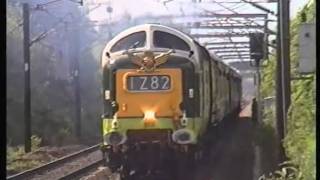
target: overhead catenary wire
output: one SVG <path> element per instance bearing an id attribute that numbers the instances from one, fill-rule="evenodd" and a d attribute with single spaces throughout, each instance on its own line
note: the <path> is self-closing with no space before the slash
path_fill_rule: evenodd
<path id="1" fill-rule="evenodd" d="M 229 7 L 230 9 L 235 10 L 244 6 L 246 4 L 236 4 L 233 6 Z M 202 10 L 206 12 L 212 13 L 212 11 L 210 11 L 202 7 L 200 7 L 198 6 L 197 8 Z M 221 8 L 223 9 L 214 10 L 214 13 L 226 11 L 226 9 L 225 8 Z"/>
<path id="2" fill-rule="evenodd" d="M 244 6 L 244 4 L 241 5 L 236 7 L 230 8 L 232 7 L 228 7 L 222 6 L 222 7 L 230 11 L 236 12 L 235 11 L 236 9 Z M 241 57 L 238 50 L 238 47 L 235 46 L 235 44 L 233 44 L 234 49 L 235 48 L 238 55 L 240 61 L 243 62 L 244 62 L 242 55 Z M 231 42 L 233 42 L 233 39 L 230 37 L 228 37 L 228 40 Z M 226 20 L 227 21 L 228 21 L 231 19 L 227 17 Z M 221 24 L 223 24 L 220 19 L 219 22 Z M 240 30 L 240 31 L 245 32 L 247 32 L 241 29 Z M 231 32 L 234 32 L 234 30 L 231 30 Z M 222 58 L 224 57 L 222 54 Z M 210 13 L 212 13 L 211 11 Z M 229 31 L 230 33 L 230 30 Z"/>
<path id="3" fill-rule="evenodd" d="M 276 3 L 276 0 L 248 0 L 248 2 L 257 3 Z M 234 1 L 230 0 L 231 1 L 225 0 L 220 0 L 222 1 L 218 1 L 218 3 L 245 3 L 241 0 L 232 0 Z M 208 2 L 210 2 L 214 1 L 212 0 L 210 1 Z"/>
<path id="4" fill-rule="evenodd" d="M 49 1 L 44 3 L 33 4 L 35 5 L 34 7 L 30 7 L 30 9 L 28 10 L 33 11 L 42 10 L 43 8 L 48 6 L 57 2 L 66 1 L 74 2 L 75 3 L 79 3 L 82 7 L 83 3 L 83 0 L 77 0 L 79 1 L 75 0 L 51 0 L 53 1 Z M 24 2 L 14 1 L 7 1 L 10 2 L 13 6 L 18 7 L 20 7 L 23 3 Z M 29 4 L 31 4 L 30 2 Z"/>
<path id="5" fill-rule="evenodd" d="M 238 23 L 243 25 L 244 26 L 251 26 L 249 25 L 244 23 L 239 20 L 235 19 L 232 20 Z M 246 20 L 251 22 L 252 23 L 253 22 L 257 25 L 262 26 L 259 24 L 254 22 L 254 20 L 249 20 L 249 19 L 244 17 Z M 232 24 L 230 20 L 230 18 L 231 17 L 226 17 L 225 20 L 225 22 L 229 22 L 229 20 L 231 25 Z M 209 11 L 207 12 L 209 12 L 213 15 L 214 15 L 217 13 Z M 243 32 L 249 32 L 247 31 L 242 30 L 244 29 L 239 29 Z M 233 10 L 233 12 L 235 12 L 236 14 L 240 14 L 238 13 Z"/>
<path id="6" fill-rule="evenodd" d="M 65 18 L 70 15 L 71 16 L 73 16 L 72 13 L 68 13 L 63 16 L 64 17 L 59 17 L 55 16 L 47 10 L 42 9 L 44 10 L 43 11 L 52 16 L 59 19 L 59 21 L 54 24 L 50 29 L 42 33 L 31 41 L 30 44 L 31 47 L 32 45 L 32 44 L 39 41 L 43 39 L 51 33 L 57 30 L 53 29 L 61 23 L 70 23 L 72 22 L 65 21 Z M 96 6 L 88 11 L 88 13 L 96 9 L 101 6 L 100 4 Z M 85 16 L 87 15 L 83 15 L 76 19 L 81 19 Z M 74 20 L 73 22 L 75 22 Z M 77 20 L 76 22 L 78 22 Z"/>
<path id="7" fill-rule="evenodd" d="M 52 4 L 58 2 L 63 1 L 65 0 L 51 0 L 53 1 L 49 1 L 45 3 L 36 4 L 36 7 L 32 8 L 34 10 L 41 9 Z M 66 0 L 68 1 L 76 3 L 80 3 L 78 4 L 83 5 L 83 0 Z"/>
<path id="8" fill-rule="evenodd" d="M 277 16 L 277 14 L 275 12 L 268 9 L 264 7 L 253 2 L 252 2 L 245 0 L 240 0 L 243 2 L 248 3 L 257 8 L 271 14 L 275 16 Z"/>
<path id="9" fill-rule="evenodd" d="M 23 22 L 21 22 L 12 29 L 7 33 L 11 34 L 23 25 Z"/>
<path id="10" fill-rule="evenodd" d="M 58 17 L 50 12 L 49 10 L 45 9 L 41 10 L 44 12 L 52 17 L 53 17 L 60 20 L 61 18 L 62 17 Z M 70 14 L 72 13 L 67 13 Z M 66 22 L 67 22 L 67 21 L 66 20 Z"/>
<path id="11" fill-rule="evenodd" d="M 229 8 L 231 7 L 222 6 L 224 5 L 218 4 L 221 6 L 225 8 L 234 13 L 238 13 L 233 10 Z M 247 18 L 244 19 L 246 19 L 250 21 L 252 22 L 250 23 L 253 23 L 258 24 L 252 20 L 251 20 Z M 232 41 L 232 40 L 229 36 L 230 41 Z M 240 29 L 240 31 L 245 31 L 241 29 Z M 236 46 L 235 48 L 237 48 Z M 228 18 L 227 19 L 228 21 Z M 240 59 L 241 61 L 241 58 Z"/>
<path id="12" fill-rule="evenodd" d="M 70 12 L 66 14 L 62 17 L 58 17 L 53 14 L 44 7 L 47 6 L 51 4 L 63 0 L 53 0 L 55 1 L 50 1 L 46 3 L 36 5 L 36 7 L 34 8 L 30 8 L 30 10 L 37 11 L 42 11 L 55 18 L 58 19 L 58 23 L 57 21 L 53 26 L 36 37 L 31 41 L 30 40 L 29 46 L 31 47 L 34 43 L 39 42 L 50 34 L 57 31 L 57 29 L 54 29 L 61 23 L 72 23 L 70 22 L 72 21 L 68 22 L 64 19 L 69 15 L 73 16 L 72 15 Z M 14 31 L 23 25 L 23 20 L 20 20 L 20 23 L 15 27 L 11 30 L 10 29 L 9 33 L 13 33 Z M 88 13 L 96 9 L 102 5 L 100 4 L 96 6 L 88 11 Z M 84 15 L 78 18 L 79 19 L 80 19 L 87 15 Z M 34 14 L 30 14 L 30 18 L 32 15 Z"/>
<path id="13" fill-rule="evenodd" d="M 230 11 L 235 14 L 239 14 L 239 13 L 232 9 L 228 7 L 221 4 L 222 3 L 217 2 L 218 5 L 228 10 L 229 11 Z M 246 20 L 251 22 L 252 23 L 256 24 L 257 25 L 261 25 L 248 18 L 244 17 L 245 20 L 246 18 Z M 239 22 L 236 20 L 235 20 L 235 21 Z M 212 0 L 214 1 L 216 0 Z M 240 21 L 239 23 L 241 23 Z"/>
<path id="14" fill-rule="evenodd" d="M 38 4 L 34 7 L 29 9 L 31 10 L 29 11 L 43 11 L 48 13 L 49 15 L 49 12 L 45 9 L 44 8 L 44 7 L 56 2 L 61 1 L 63 0 L 53 0 L 55 1 L 50 1 L 46 3 Z M 20 19 L 17 24 L 17 26 L 16 26 L 7 33 L 11 34 L 16 30 L 23 25 L 23 21 L 24 20 Z M 20 6 L 23 5 L 19 2 L 17 2 L 19 7 Z M 32 15 L 34 14 L 30 13 L 30 19 L 34 16 Z M 55 16 L 57 19 L 58 17 Z M 53 16 L 55 15 L 51 14 Z"/>
<path id="15" fill-rule="evenodd" d="M 8 30 L 8 34 L 14 34 L 12 33 L 18 29 L 18 28 L 22 27 L 23 23 L 23 19 L 21 18 L 18 19 L 20 20 L 15 20 L 17 25 L 9 31 Z M 30 14 L 30 20 L 33 16 L 33 14 Z"/>
<path id="16" fill-rule="evenodd" d="M 31 41 L 29 45 L 30 46 L 32 46 L 32 44 L 37 42 L 43 39 L 51 33 L 57 30 L 54 28 L 60 24 L 60 23 L 64 22 L 64 18 L 65 17 L 69 15 L 69 13 L 64 16 L 64 17 L 60 18 L 60 20 L 53 25 L 50 29 L 42 33 L 38 36 L 32 40 Z"/>
<path id="17" fill-rule="evenodd" d="M 45 3 L 39 4 L 37 4 L 37 6 L 41 6 L 42 7 L 47 6 L 54 3 L 61 1 L 64 1 L 62 0 L 52 0 L 54 1 L 49 1 Z"/>
<path id="18" fill-rule="evenodd" d="M 220 5 L 222 7 L 223 7 L 236 14 L 240 14 L 239 13 L 225 6 L 220 3 L 217 4 Z M 248 18 L 244 17 L 247 21 L 249 21 L 254 24 L 259 25 L 261 24 L 259 24 L 253 20 L 252 20 Z M 267 31 L 272 33 L 275 34 L 275 32 L 271 30 L 268 28 L 267 27 Z M 266 18 L 264 19 L 267 19 L 267 15 L 266 13 Z M 216 0 L 212 0 L 214 1 Z"/>

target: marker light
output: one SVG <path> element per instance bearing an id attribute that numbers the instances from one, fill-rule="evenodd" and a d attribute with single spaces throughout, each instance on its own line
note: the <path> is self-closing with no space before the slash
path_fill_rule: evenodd
<path id="1" fill-rule="evenodd" d="M 155 116 L 155 112 L 153 111 L 147 111 L 144 113 L 144 117 L 143 121 L 144 119 L 144 124 L 147 126 L 154 126 L 155 124 L 156 119 Z"/>
<path id="2" fill-rule="evenodd" d="M 181 120 L 180 121 L 181 125 L 184 127 L 186 127 L 188 124 L 188 118 L 186 117 L 186 113 L 184 110 L 183 115 L 183 116 Z"/>
<path id="3" fill-rule="evenodd" d="M 117 119 L 117 114 L 115 114 L 111 123 L 112 128 L 111 126 L 112 129 L 117 129 L 119 127 L 119 123 Z"/>

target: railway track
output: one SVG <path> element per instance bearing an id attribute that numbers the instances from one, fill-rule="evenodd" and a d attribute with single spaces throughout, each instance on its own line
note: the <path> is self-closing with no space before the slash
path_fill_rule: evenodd
<path id="1" fill-rule="evenodd" d="M 98 160 L 80 169 L 63 176 L 64 177 L 59 178 L 59 180 L 66 180 L 75 179 L 87 174 L 93 170 L 98 168 L 98 167 L 103 165 L 103 160 Z"/>
<path id="2" fill-rule="evenodd" d="M 77 177 L 103 164 L 102 157 L 99 151 L 100 144 L 96 145 L 92 146 L 83 150 L 76 152 L 53 161 L 46 164 L 26 171 L 7 177 L 7 180 L 36 179 L 48 179 L 50 176 L 50 179 L 73 179 L 73 177 Z"/>
<path id="3" fill-rule="evenodd" d="M 7 177 L 7 180 L 21 180 L 19 179 L 28 180 L 52 179 L 64 180 L 75 179 L 79 179 L 94 172 L 97 168 L 103 165 L 102 155 L 99 150 L 100 144 L 95 145 L 83 150 L 76 152 L 53 161 L 41 166 Z M 108 179 L 119 179 L 117 173 L 108 174 Z M 242 100 L 242 109 L 250 104 L 252 102 L 249 100 Z M 83 158 L 82 162 L 78 162 L 71 164 L 79 158 Z M 96 152 L 95 158 L 90 158 L 89 155 Z M 77 166 L 77 168 L 70 168 L 70 166 Z M 63 171 L 55 170 L 57 169 L 66 169 Z M 160 178 L 156 176 L 150 179 Z M 96 155 L 99 154 L 100 152 L 100 156 Z"/>

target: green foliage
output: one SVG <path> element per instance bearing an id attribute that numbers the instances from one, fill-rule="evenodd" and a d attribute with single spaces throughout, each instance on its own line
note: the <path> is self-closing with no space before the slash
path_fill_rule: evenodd
<path id="1" fill-rule="evenodd" d="M 255 144 L 259 146 L 260 148 L 260 154 L 261 162 L 263 162 L 261 165 L 261 170 L 264 172 L 269 172 L 274 170 L 277 164 L 276 159 L 277 152 L 276 150 L 278 146 L 276 138 L 275 128 L 274 117 L 275 117 L 274 110 L 274 106 L 265 109 L 264 113 L 263 114 L 264 121 L 262 123 L 258 124 L 258 126 L 255 130 Z"/>
<path id="2" fill-rule="evenodd" d="M 7 166 L 7 173 L 13 174 L 24 171 L 30 169 L 31 169 L 40 165 L 42 164 L 37 160 L 25 159 L 21 159 L 19 160 L 13 162 L 15 163 L 7 164 L 6 168 Z"/>
<path id="3" fill-rule="evenodd" d="M 9 164 L 15 160 L 16 159 L 21 158 L 24 154 L 24 147 L 22 146 L 15 147 L 7 146 L 7 152 L 6 154 L 7 164 Z"/>
<path id="4" fill-rule="evenodd" d="M 7 82 L 6 80 L 7 104 L 6 110 L 7 112 L 7 137 L 12 144 L 17 144 L 23 142 L 23 124 L 23 115 L 24 111 L 23 106 L 23 71 L 22 54 L 23 54 L 22 47 L 22 40 L 21 27 L 19 28 L 18 24 L 21 19 L 21 12 L 18 8 L 14 8 L 8 5 L 7 10 L 7 23 L 6 60 L 6 74 Z"/>
<path id="5" fill-rule="evenodd" d="M 35 135 L 32 135 L 31 140 L 31 145 L 32 151 L 33 151 L 39 148 L 42 140 L 41 138 Z"/>
<path id="6" fill-rule="evenodd" d="M 294 87 L 295 85 L 297 90 L 293 95 L 294 100 L 289 110 L 287 127 L 288 129 L 288 133 L 285 139 L 284 144 L 286 151 L 287 155 L 291 158 L 294 163 L 298 165 L 302 172 L 305 179 L 315 179 L 315 106 L 314 97 L 315 89 L 314 80 L 309 81 L 299 82 L 294 83 Z"/>
<path id="7" fill-rule="evenodd" d="M 275 94 L 275 84 L 276 74 L 273 72 L 276 72 L 276 61 L 275 57 L 272 57 L 270 60 L 266 61 L 265 61 L 263 65 L 267 67 L 263 69 L 261 76 L 261 83 L 262 81 L 261 88 L 261 93 L 263 97 L 274 96 Z"/>
<path id="8" fill-rule="evenodd" d="M 55 144 L 59 145 L 58 146 L 67 144 L 75 141 L 74 138 L 72 138 L 70 130 L 67 128 L 61 128 L 57 133 L 55 141 Z"/>
<path id="9" fill-rule="evenodd" d="M 7 145 L 7 151 L 6 155 L 7 163 L 7 171 L 10 173 L 15 173 L 23 171 L 29 169 L 33 168 L 40 165 L 42 163 L 38 160 L 36 160 L 30 159 L 25 157 L 26 155 L 24 151 L 24 147 L 23 146 L 19 146 L 13 147 L 9 145 Z M 32 149 L 31 153 L 37 151 L 35 150 L 39 149 L 42 140 L 41 139 L 41 138 L 35 135 L 32 135 L 31 140 L 31 144 L 32 146 L 31 151 Z"/>
<path id="10" fill-rule="evenodd" d="M 275 126 L 273 122 L 274 117 L 273 116 L 274 114 L 272 109 L 268 109 L 264 114 L 265 114 L 265 121 L 262 123 L 260 125 L 257 129 L 256 132 L 257 132 L 255 136 L 256 139 L 255 140 L 256 144 L 262 146 L 270 141 L 270 137 L 273 137 L 275 133 L 274 128 L 275 130 Z"/>
<path id="11" fill-rule="evenodd" d="M 102 106 L 102 101 L 100 97 L 100 90 L 101 82 L 98 77 L 99 67 L 99 60 L 95 59 L 90 53 L 81 51 L 83 47 L 77 49 L 73 46 L 75 39 L 72 37 L 75 25 L 79 22 L 84 22 L 88 19 L 81 15 L 78 7 L 66 2 L 61 2 L 62 9 L 54 8 L 50 9 L 51 14 L 65 14 L 60 12 L 60 10 L 65 11 L 75 17 L 77 17 L 77 21 L 71 22 L 68 17 L 65 21 L 70 23 L 67 29 L 64 23 L 58 23 L 56 17 L 54 18 L 47 13 L 32 13 L 32 17 L 30 22 L 31 34 L 31 39 L 33 39 L 47 30 L 52 28 L 53 31 L 44 38 L 32 45 L 30 50 L 31 54 L 31 109 L 32 133 L 41 136 L 41 144 L 45 145 L 52 144 L 66 144 L 74 135 L 73 131 L 75 111 L 74 96 L 74 83 L 69 71 L 73 66 L 73 60 L 78 59 L 80 68 L 80 90 L 82 105 L 82 126 L 83 136 L 88 138 L 100 136 L 99 123 Z M 24 74 L 22 28 L 20 24 L 22 19 L 21 6 L 13 6 L 11 2 L 7 4 L 7 55 L 6 59 L 7 65 L 7 119 L 7 140 L 10 140 L 11 145 L 18 145 L 24 143 L 24 92 Z M 81 44 L 86 46 L 91 44 L 93 40 L 92 26 L 86 26 L 81 24 Z M 95 55 L 100 57 L 100 52 L 94 51 Z"/>
<path id="12" fill-rule="evenodd" d="M 315 178 L 315 117 L 315 75 L 308 75 L 312 79 L 306 80 L 293 81 L 292 86 L 292 102 L 288 114 L 288 121 L 287 126 L 288 132 L 284 142 L 285 149 L 287 154 L 290 158 L 294 164 L 298 165 L 304 179 L 310 180 Z M 306 22 L 314 22 L 315 18 L 315 3 L 314 1 L 303 8 L 301 12 L 299 12 L 297 17 L 292 24 L 292 42 L 291 46 L 292 52 L 291 56 L 293 64 L 292 67 L 292 75 L 297 77 L 298 53 L 298 36 L 299 26 L 301 22 L 301 14 L 306 14 Z"/>
<path id="13" fill-rule="evenodd" d="M 315 179 L 316 170 L 315 169 L 315 125 L 315 75 L 310 74 L 308 80 L 295 80 L 291 81 L 291 89 L 292 93 L 291 98 L 291 105 L 288 112 L 287 133 L 283 143 L 287 154 L 295 168 L 294 174 L 296 175 L 289 178 L 286 174 L 287 170 L 283 169 L 272 174 L 266 179 L 277 179 L 281 180 L 286 179 L 294 179 L 296 180 L 301 179 L 310 180 Z M 297 15 L 297 16 L 291 23 L 290 32 L 291 30 L 291 48 L 290 46 L 291 54 L 290 53 L 291 61 L 291 77 L 299 76 L 297 69 L 299 60 L 298 47 L 299 47 L 298 40 L 299 29 L 303 15 L 304 13 L 306 22 L 315 22 L 315 1 L 310 1 Z M 263 69 L 262 78 L 262 93 L 264 97 L 270 96 L 274 96 L 276 64 L 275 59 L 271 59 L 265 69 Z M 270 118 L 274 123 L 274 110 L 270 112 L 265 111 L 265 121 L 270 121 Z"/>

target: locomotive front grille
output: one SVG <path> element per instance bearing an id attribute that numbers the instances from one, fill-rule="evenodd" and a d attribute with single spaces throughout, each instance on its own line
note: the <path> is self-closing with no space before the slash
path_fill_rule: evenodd
<path id="1" fill-rule="evenodd" d="M 146 130 L 129 130 L 127 131 L 128 143 L 137 143 L 135 142 L 144 143 L 142 142 L 149 143 L 167 143 L 171 142 L 171 138 L 172 130 L 168 129 L 150 129 Z"/>

